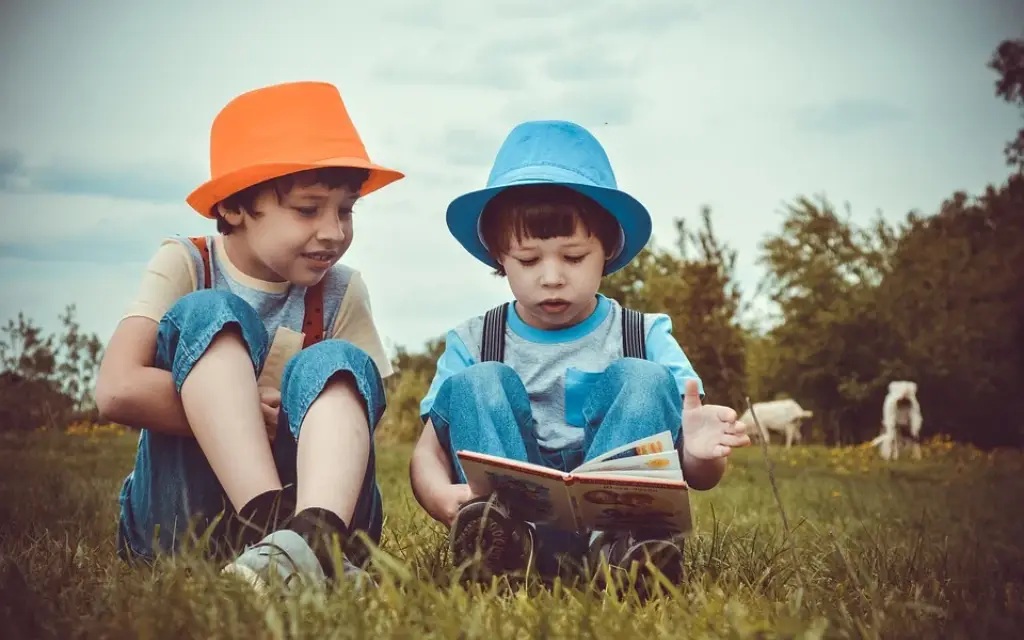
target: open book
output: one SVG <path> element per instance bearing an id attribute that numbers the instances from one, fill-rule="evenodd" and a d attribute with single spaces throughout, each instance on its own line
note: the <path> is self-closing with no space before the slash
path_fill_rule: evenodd
<path id="1" fill-rule="evenodd" d="M 542 466 L 464 450 L 457 452 L 470 486 L 477 494 L 486 495 L 495 492 L 516 516 L 528 521 L 576 531 L 651 528 L 682 533 L 689 532 L 692 527 L 687 483 L 683 479 L 679 456 L 668 431 L 638 440 L 608 452 L 566 473 Z"/>

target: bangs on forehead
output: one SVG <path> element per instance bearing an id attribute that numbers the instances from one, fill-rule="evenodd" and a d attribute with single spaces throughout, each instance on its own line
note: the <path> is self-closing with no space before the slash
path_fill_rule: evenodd
<path id="1" fill-rule="evenodd" d="M 296 187 L 303 187 L 315 185 L 322 185 L 329 189 L 346 188 L 351 191 L 358 192 L 367 178 L 369 173 L 367 170 L 343 167 L 326 167 L 317 169 L 308 170 L 279 177 L 272 181 L 274 189 L 279 198 L 287 196 Z"/>
<path id="2" fill-rule="evenodd" d="M 530 238 L 541 240 L 558 237 L 571 237 L 580 227 L 587 235 L 596 236 L 601 243 L 606 255 L 611 256 L 617 251 L 621 236 L 621 229 L 616 219 L 595 201 L 572 189 L 557 185 L 529 185 L 506 189 L 490 200 L 482 212 L 480 225 L 482 238 L 490 253 L 498 260 L 508 252 L 513 238 L 520 242 Z"/>
<path id="3" fill-rule="evenodd" d="M 227 197 L 214 207 L 214 214 L 217 220 L 217 230 L 226 236 L 233 231 L 233 227 L 226 221 L 219 211 L 220 207 L 234 211 L 245 211 L 248 215 L 257 216 L 260 214 L 254 210 L 254 204 L 257 198 L 268 189 L 273 191 L 279 202 L 297 186 L 308 186 L 314 184 L 321 184 L 330 189 L 345 187 L 357 195 L 369 176 L 369 171 L 361 168 L 345 167 L 325 167 L 302 171 L 271 179 L 248 187 Z"/>
<path id="4" fill-rule="evenodd" d="M 520 243 L 527 239 L 545 240 L 550 238 L 574 236 L 580 226 L 584 226 L 584 233 L 591 234 L 582 222 L 581 217 L 575 208 L 564 204 L 560 205 L 529 204 L 521 207 L 510 217 L 509 224 L 500 226 L 498 244 L 507 250 L 513 238 Z"/>

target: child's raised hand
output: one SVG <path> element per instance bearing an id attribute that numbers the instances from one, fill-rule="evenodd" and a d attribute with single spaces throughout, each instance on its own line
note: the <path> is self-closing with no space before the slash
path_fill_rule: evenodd
<path id="1" fill-rule="evenodd" d="M 685 452 L 697 459 L 708 460 L 727 457 L 734 447 L 742 447 L 750 445 L 750 440 L 743 422 L 738 421 L 735 410 L 721 405 L 702 405 L 697 381 L 689 378 L 686 382 L 686 391 L 684 396 L 682 417 L 683 445 Z"/>

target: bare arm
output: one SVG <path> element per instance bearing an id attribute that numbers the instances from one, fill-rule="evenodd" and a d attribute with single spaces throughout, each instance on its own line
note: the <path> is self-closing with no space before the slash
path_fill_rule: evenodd
<path id="1" fill-rule="evenodd" d="M 128 426 L 176 436 L 193 436 L 171 373 L 153 366 L 156 344 L 158 324 L 148 317 L 128 317 L 120 322 L 106 348 L 97 378 L 95 394 L 97 407 L 103 419 Z"/>
<path id="2" fill-rule="evenodd" d="M 430 516 L 449 527 L 460 505 L 473 497 L 467 485 L 453 483 L 450 471 L 450 459 L 438 440 L 432 423 L 428 420 L 414 449 L 410 463 L 410 479 L 414 497 Z"/>
<path id="3" fill-rule="evenodd" d="M 699 395 L 698 385 L 694 378 L 686 381 L 686 392 L 683 399 L 682 427 L 683 431 L 680 454 L 684 477 L 688 485 L 697 490 L 708 490 L 715 487 L 723 477 L 727 466 L 727 459 L 733 448 L 747 446 L 751 443 L 745 432 L 745 425 L 737 419 L 736 410 L 720 405 L 703 405 Z"/>
<path id="4" fill-rule="evenodd" d="M 679 451 L 683 474 L 688 486 L 696 490 L 708 490 L 717 486 L 724 474 L 727 464 L 727 458 L 723 457 L 709 460 L 696 458 L 685 449 L 685 437 Z M 702 403 L 698 397 L 695 402 L 691 398 L 691 406 L 700 406 Z M 684 395 L 682 401 L 685 407 L 687 399 Z"/>
<path id="5" fill-rule="evenodd" d="M 681 462 L 684 476 L 689 487 L 698 490 L 708 490 L 716 487 L 724 475 L 727 465 L 727 458 L 723 457 L 709 460 L 695 458 L 684 450 L 681 454 Z"/>

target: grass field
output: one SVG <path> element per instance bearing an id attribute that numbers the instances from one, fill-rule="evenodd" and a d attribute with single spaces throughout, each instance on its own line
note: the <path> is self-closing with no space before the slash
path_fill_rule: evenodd
<path id="1" fill-rule="evenodd" d="M 406 478 L 408 446 L 381 444 L 381 479 L 388 511 L 380 589 L 363 599 L 342 587 L 325 595 L 311 591 L 265 601 L 215 574 L 217 569 L 190 558 L 163 561 L 151 568 L 131 568 L 117 561 L 113 547 L 117 491 L 134 453 L 134 436 L 101 432 L 0 435 L 0 633 L 3 637 L 268 638 L 288 637 L 447 638 L 593 638 L 810 637 L 1017 638 L 1024 627 L 1024 457 L 1021 452 L 986 453 L 941 442 L 929 443 L 923 460 L 883 464 L 866 448 L 830 450 L 816 446 L 770 449 L 777 484 L 793 535 L 787 539 L 761 450 L 754 447 L 738 452 L 724 482 L 714 491 L 692 494 L 696 529 L 686 548 L 689 582 L 679 591 L 640 605 L 632 595 L 527 585 L 514 589 L 500 583 L 466 589 L 454 584 L 442 550 L 443 532 L 415 508 Z"/>

